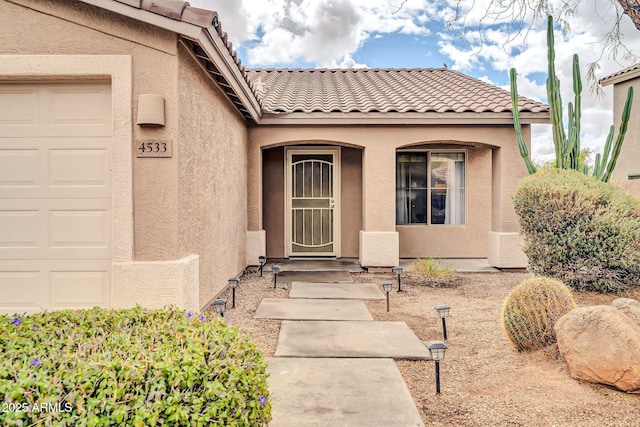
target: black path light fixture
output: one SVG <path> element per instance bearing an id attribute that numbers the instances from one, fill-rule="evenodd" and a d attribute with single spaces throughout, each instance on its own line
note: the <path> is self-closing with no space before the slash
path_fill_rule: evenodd
<path id="1" fill-rule="evenodd" d="M 443 332 L 443 336 L 445 341 L 447 340 L 446 319 L 449 316 L 450 306 L 446 305 L 439 305 L 434 307 L 438 315 L 442 320 Z"/>
<path id="2" fill-rule="evenodd" d="M 239 283 L 239 279 L 237 278 L 231 278 L 229 279 L 228 280 L 228 285 L 229 287 L 232 291 L 232 308 L 236 308 L 235 300 L 236 302 L 236 289 Z"/>
<path id="3" fill-rule="evenodd" d="M 391 311 L 390 310 L 389 298 L 389 294 L 391 290 L 392 286 L 392 282 L 390 281 L 383 281 L 382 284 L 381 283 L 383 289 L 386 294 L 386 300 L 387 312 Z"/>
<path id="4" fill-rule="evenodd" d="M 397 274 L 397 281 L 398 287 L 397 291 L 400 292 L 401 292 L 401 274 L 403 273 L 404 269 L 404 268 L 400 266 L 397 266 L 393 267 L 392 271 Z"/>
<path id="5" fill-rule="evenodd" d="M 258 258 L 260 266 L 259 270 L 260 272 L 260 277 L 264 276 L 263 275 L 263 268 L 267 261 L 267 260 L 266 256 L 262 255 L 258 257 Z"/>
<path id="6" fill-rule="evenodd" d="M 448 347 L 445 343 L 438 341 L 429 341 L 426 345 L 429 351 L 431 359 L 435 362 L 436 376 L 436 394 L 440 394 L 440 369 L 439 362 L 445 358 L 445 352 Z"/>
<path id="7" fill-rule="evenodd" d="M 226 299 L 215 299 L 212 304 L 216 313 L 222 315 L 220 316 L 224 317 L 224 312 L 226 311 L 226 307 L 227 301 Z"/>
<path id="8" fill-rule="evenodd" d="M 277 285 L 277 277 L 280 270 L 280 267 L 276 265 L 274 265 L 271 267 L 273 274 L 273 288 L 276 289 Z"/>

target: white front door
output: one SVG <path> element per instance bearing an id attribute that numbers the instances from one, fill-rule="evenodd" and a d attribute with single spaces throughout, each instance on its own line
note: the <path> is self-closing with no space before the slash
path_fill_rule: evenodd
<path id="1" fill-rule="evenodd" d="M 109 307 L 110 268 L 112 255 L 111 242 L 112 213 L 111 162 L 112 154 L 111 90 L 109 82 L 23 83 L 2 82 L 0 86 L 0 313 L 31 312 L 39 310 L 101 306 Z"/>
<path id="2" fill-rule="evenodd" d="M 287 225 L 288 256 L 339 256 L 339 208 L 338 204 L 339 196 L 339 149 L 333 149 L 312 148 L 308 149 L 287 149 Z"/>

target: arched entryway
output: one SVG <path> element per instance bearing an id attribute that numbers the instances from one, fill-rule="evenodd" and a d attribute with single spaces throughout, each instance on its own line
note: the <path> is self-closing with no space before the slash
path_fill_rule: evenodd
<path id="1" fill-rule="evenodd" d="M 268 258 L 315 257 L 359 257 L 358 246 L 359 232 L 362 228 L 362 149 L 326 144 L 290 145 L 262 149 L 262 201 L 263 225 L 266 232 L 266 250 Z"/>

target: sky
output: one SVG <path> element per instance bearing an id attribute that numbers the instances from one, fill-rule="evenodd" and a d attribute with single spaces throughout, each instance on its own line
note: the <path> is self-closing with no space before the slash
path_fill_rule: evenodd
<path id="1" fill-rule="evenodd" d="M 423 68 L 448 66 L 453 69 L 509 90 L 509 69 L 517 69 L 519 94 L 543 102 L 547 101 L 545 81 L 547 76 L 546 43 L 546 18 L 535 19 L 531 11 L 519 8 L 500 13 L 490 7 L 491 0 L 190 0 L 191 5 L 217 11 L 223 28 L 228 34 L 243 63 L 248 67 L 329 68 L 367 67 L 372 68 Z M 552 7 L 568 1 L 576 6 L 573 14 L 567 15 L 555 32 L 556 68 L 560 80 L 564 109 L 572 97 L 572 56 L 579 53 L 584 85 L 583 94 L 582 147 L 601 153 L 612 119 L 612 86 L 605 87 L 603 97 L 590 92 L 586 80 L 587 64 L 597 62 L 596 78 L 600 79 L 635 63 L 625 58 L 625 48 L 615 57 L 603 42 L 620 12 L 617 0 L 548 0 Z M 535 161 L 543 162 L 555 158 L 550 125 L 533 125 L 532 154 Z M 625 14 L 620 25 L 621 40 L 627 50 L 640 57 L 640 33 Z M 523 0 L 512 0 L 512 4 L 522 4 Z"/>

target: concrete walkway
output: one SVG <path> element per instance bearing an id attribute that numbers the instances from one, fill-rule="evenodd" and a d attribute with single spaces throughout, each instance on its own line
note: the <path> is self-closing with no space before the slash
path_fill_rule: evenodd
<path id="1" fill-rule="evenodd" d="M 384 426 L 395 427 L 424 426 L 409 392 L 394 361 L 390 359 L 308 359 L 273 358 L 268 360 L 269 383 L 272 403 L 272 421 L 269 427 L 302 427 L 306 426 L 321 427 L 351 426 L 356 427 L 377 427 Z"/>
<path id="2" fill-rule="evenodd" d="M 256 311 L 254 318 L 281 319 L 295 319 L 282 321 L 275 357 L 269 360 L 269 380 L 273 419 L 269 427 L 304 426 L 348 426 L 361 427 L 386 425 L 397 427 L 424 427 L 419 413 L 393 359 L 429 359 L 429 351 L 404 322 L 385 322 L 373 321 L 362 299 L 383 299 L 382 293 L 376 284 L 346 283 L 309 283 L 293 282 L 288 299 L 264 299 Z"/>
<path id="3" fill-rule="evenodd" d="M 405 322 L 383 322 L 373 321 L 367 322 L 337 321 L 286 321 L 282 323 L 275 355 L 277 357 L 336 357 L 359 358 L 386 358 L 416 360 L 430 359 L 428 349 L 407 326 Z"/>
<path id="4" fill-rule="evenodd" d="M 253 317 L 257 318 L 287 320 L 318 320 L 333 321 L 338 320 L 365 321 L 369 321 L 373 320 L 363 301 L 351 300 L 331 300 L 309 299 L 286 299 L 264 298 L 260 304 Z"/>
<path id="5" fill-rule="evenodd" d="M 342 283 L 317 283 L 293 282 L 288 298 L 332 299 L 347 299 L 370 300 L 383 300 L 385 297 L 379 287 L 375 284 L 361 283 L 356 284 Z"/>

